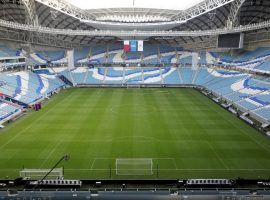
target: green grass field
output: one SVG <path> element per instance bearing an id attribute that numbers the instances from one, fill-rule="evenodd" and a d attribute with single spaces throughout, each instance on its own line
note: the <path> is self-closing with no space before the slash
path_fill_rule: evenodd
<path id="1" fill-rule="evenodd" d="M 214 103 L 194 89 L 94 89 L 82 88 L 65 90 L 48 101 L 41 111 L 30 113 L 0 131 L 0 179 L 18 177 L 20 171 L 23 166 L 27 168 L 50 168 L 60 157 L 66 153 L 70 155 L 70 161 L 63 161 L 60 165 L 65 167 L 65 178 L 104 179 L 121 179 L 125 178 L 132 179 L 151 179 L 160 178 L 164 179 L 189 178 L 235 178 L 239 177 L 248 178 L 270 178 L 270 140 L 266 137 Z M 153 175 L 115 175 L 115 158 L 152 158 L 153 164 Z"/>

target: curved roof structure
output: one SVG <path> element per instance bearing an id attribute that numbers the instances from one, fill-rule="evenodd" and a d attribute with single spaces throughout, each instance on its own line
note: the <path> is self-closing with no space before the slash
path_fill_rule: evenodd
<path id="1" fill-rule="evenodd" d="M 125 8 L 137 8 L 158 9 L 179 10 L 184 10 L 193 6 L 204 0 L 192 0 L 186 1 L 180 0 L 170 0 L 164 1 L 150 0 L 144 1 L 146 0 L 119 0 L 115 1 L 107 0 L 92 1 L 78 0 L 67 0 L 67 2 L 68 2 L 79 8 L 88 10 L 91 9 L 100 9 Z"/>
<path id="2" fill-rule="evenodd" d="M 149 8 L 116 8 L 110 9 L 106 8 L 85 10 L 78 8 L 63 0 L 0 0 L 0 20 L 3 20 L 23 24 L 27 23 L 29 11 L 35 14 L 34 24 L 43 27 L 60 29 L 81 30 L 94 30 L 141 30 L 146 31 L 150 30 L 187 31 L 196 31 L 217 29 L 228 27 L 228 19 L 233 12 L 236 12 L 235 20 L 239 20 L 239 25 L 243 26 L 270 20 L 270 2 L 266 0 L 205 0 L 194 6 L 185 10 L 173 10 Z M 86 45 L 100 43 L 116 42 L 125 38 L 116 36 L 102 36 L 97 34 L 96 36 L 78 35 L 74 36 L 66 35 L 55 35 L 35 33 L 31 34 L 31 39 L 28 32 L 0 26 L 0 38 L 18 41 L 26 41 L 39 44 L 49 43 L 47 45 L 66 46 Z M 186 47 L 200 46 L 211 47 L 216 41 L 214 36 L 182 36 L 178 37 L 156 36 L 144 38 L 151 42 Z M 259 31 L 264 32 L 269 30 L 267 28 L 260 30 L 246 32 L 246 37 L 252 38 L 251 35 Z M 27 3 L 32 2 L 35 6 L 31 8 Z"/>

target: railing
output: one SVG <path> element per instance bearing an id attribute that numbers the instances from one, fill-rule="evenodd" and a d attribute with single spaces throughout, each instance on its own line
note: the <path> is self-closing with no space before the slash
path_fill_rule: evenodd
<path id="1" fill-rule="evenodd" d="M 131 36 L 146 37 L 150 36 L 154 37 L 159 36 L 173 37 L 190 36 L 194 37 L 205 36 L 211 36 L 215 35 L 233 33 L 237 33 L 256 30 L 265 28 L 270 27 L 270 20 L 258 23 L 242 26 L 230 28 L 224 28 L 208 30 L 184 31 L 142 31 L 138 30 L 130 31 L 105 30 L 81 30 L 61 29 L 57 29 L 45 27 L 28 25 L 4 20 L 0 20 L 0 26 L 14 29 L 40 33 L 56 35 L 82 36 L 120 36 L 118 37 Z"/>

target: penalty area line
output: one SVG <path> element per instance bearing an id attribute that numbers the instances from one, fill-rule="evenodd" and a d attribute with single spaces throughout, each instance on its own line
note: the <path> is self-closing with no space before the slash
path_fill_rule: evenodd
<path id="1" fill-rule="evenodd" d="M 159 169 L 159 171 L 270 171 L 270 169 L 183 169 L 177 168 L 179 169 Z M 95 168 L 93 169 L 65 169 L 65 171 L 96 171 L 94 170 L 99 171 L 106 171 L 110 169 L 97 169 L 99 168 L 95 169 Z M 138 169 L 128 169 L 131 170 L 140 170 Z M 112 168 L 112 170 L 116 170 L 116 168 Z"/>

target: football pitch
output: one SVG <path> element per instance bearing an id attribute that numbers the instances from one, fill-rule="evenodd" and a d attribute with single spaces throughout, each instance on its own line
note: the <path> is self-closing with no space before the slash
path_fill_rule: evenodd
<path id="1" fill-rule="evenodd" d="M 74 88 L 63 91 L 56 95 L 45 104 L 41 111 L 32 111 L 0 131 L 0 179 L 15 178 L 19 176 L 19 171 L 23 168 L 50 168 L 66 153 L 70 155 L 70 160 L 60 162 L 59 167 L 64 166 L 65 178 L 84 179 L 157 179 L 206 178 L 270 178 L 270 140 L 266 137 L 225 110 L 194 89 L 181 88 L 135 89 Z M 116 160 L 121 158 L 132 159 L 150 159 L 152 163 L 146 174 L 140 174 L 140 169 L 146 167 L 139 164 L 124 167 L 125 174 L 117 173 Z"/>

